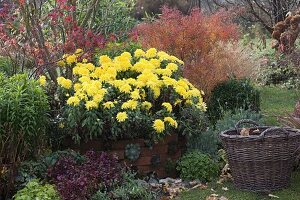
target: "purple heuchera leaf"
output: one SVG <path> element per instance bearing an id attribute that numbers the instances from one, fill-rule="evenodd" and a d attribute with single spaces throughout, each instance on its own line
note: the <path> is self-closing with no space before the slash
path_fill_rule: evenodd
<path id="1" fill-rule="evenodd" d="M 85 154 L 85 161 L 82 163 L 77 163 L 73 158 L 69 157 L 63 157 L 52 167 L 48 171 L 48 175 L 51 181 L 56 185 L 57 189 L 61 195 L 64 200 L 83 200 L 87 199 L 101 187 L 104 187 L 109 190 L 113 185 L 119 183 L 121 180 L 123 170 L 116 157 L 110 155 L 104 152 L 97 153 L 93 151 L 90 151 Z"/>

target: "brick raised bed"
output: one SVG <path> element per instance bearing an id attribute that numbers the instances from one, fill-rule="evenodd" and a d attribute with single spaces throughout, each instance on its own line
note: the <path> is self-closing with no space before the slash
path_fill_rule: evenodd
<path id="1" fill-rule="evenodd" d="M 116 154 L 120 160 L 120 161 L 125 163 L 126 165 L 138 170 L 139 174 L 143 175 L 147 175 L 148 173 L 155 172 L 159 178 L 175 175 L 166 172 L 165 167 L 169 160 L 175 161 L 179 159 L 185 149 L 185 137 L 174 134 L 166 136 L 164 140 L 160 141 L 156 144 L 155 144 L 150 148 L 145 144 L 143 139 L 135 139 L 112 141 L 104 143 L 102 140 L 96 140 L 90 141 L 86 143 L 81 143 L 80 145 L 76 145 L 70 141 L 66 143 L 66 146 L 82 153 L 83 153 L 89 150 L 100 151 L 106 151 L 112 154 Z M 125 153 L 125 148 L 127 144 L 140 144 L 141 150 L 140 157 L 135 161 L 131 161 L 126 158 Z"/>

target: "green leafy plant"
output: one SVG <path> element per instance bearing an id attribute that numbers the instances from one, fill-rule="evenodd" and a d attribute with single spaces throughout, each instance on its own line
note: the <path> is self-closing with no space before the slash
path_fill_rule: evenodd
<path id="1" fill-rule="evenodd" d="M 218 177 L 217 176 L 219 172 L 219 168 L 218 163 L 211 159 L 209 155 L 201 153 L 200 151 L 192 151 L 192 152 L 185 154 L 180 160 L 178 164 L 177 169 L 179 170 L 181 178 L 189 180 L 198 179 L 202 180 L 203 181 L 209 181 L 216 177 Z"/>
<path id="2" fill-rule="evenodd" d="M 47 184 L 42 184 L 39 180 L 35 179 L 33 179 L 21 190 L 20 190 L 13 196 L 14 200 L 39 200 L 37 199 L 46 200 L 61 200 L 61 198 L 53 185 Z"/>
<path id="3" fill-rule="evenodd" d="M 156 199 L 155 196 L 155 194 L 151 191 L 149 187 L 144 184 L 143 183 L 142 181 L 135 178 L 135 174 L 130 172 L 126 172 L 128 173 L 124 173 L 123 177 L 124 183 L 115 189 L 111 192 L 114 197 L 118 199 L 127 200 L 138 200 L 142 199 L 145 200 L 149 200 Z"/>
<path id="4" fill-rule="evenodd" d="M 0 126 L 1 148 L 5 151 L 1 153 L 2 163 L 7 161 L 10 162 L 23 158 L 30 154 L 36 153 L 44 142 L 41 140 L 45 139 L 45 130 L 48 120 L 47 113 L 49 108 L 46 94 L 36 81 L 28 79 L 26 75 L 16 75 L 10 78 L 2 78 L 0 92 Z"/>
<path id="5" fill-rule="evenodd" d="M 91 199 L 92 200 L 110 200 L 110 199 L 107 193 L 106 192 L 102 192 L 100 189 L 98 192 L 97 190 L 97 193 L 92 196 Z"/>
<path id="6" fill-rule="evenodd" d="M 6 166 L 7 170 L 6 177 L 3 181 L 5 187 L 10 187 L 13 185 L 13 174 L 15 173 L 16 167 L 20 162 L 32 156 L 34 156 L 41 152 L 47 143 L 47 135 L 45 134 L 45 130 L 48 120 L 47 113 L 49 109 L 47 97 L 43 90 L 39 85 L 37 81 L 29 80 L 25 74 L 17 75 L 7 78 L 3 75 L 0 75 L 0 150 L 0 166 Z M 10 188 L 6 188 L 6 192 L 10 190 Z M 2 184 L 2 173 L 0 185 Z"/>
<path id="7" fill-rule="evenodd" d="M 241 108 L 246 109 L 257 111 L 260 109 L 260 94 L 258 90 L 252 85 L 248 79 L 243 79 L 239 80 L 232 77 L 231 79 L 220 84 L 214 89 L 208 103 L 208 113 L 210 118 L 213 123 L 222 118 L 222 113 L 229 110 L 233 110 Z"/>

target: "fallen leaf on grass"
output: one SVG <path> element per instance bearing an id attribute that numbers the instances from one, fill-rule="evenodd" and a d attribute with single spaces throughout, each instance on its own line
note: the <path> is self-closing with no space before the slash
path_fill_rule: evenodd
<path id="1" fill-rule="evenodd" d="M 279 197 L 271 194 L 267 195 L 272 198 L 279 198 Z"/>
<path id="2" fill-rule="evenodd" d="M 222 196 L 218 199 L 221 200 L 227 200 L 229 199 L 223 196 Z"/>
<path id="3" fill-rule="evenodd" d="M 207 197 L 206 196 L 206 200 L 218 200 L 218 196 L 213 196 L 211 195 Z"/>
<path id="4" fill-rule="evenodd" d="M 208 186 L 204 184 L 201 184 L 199 188 L 202 190 L 204 190 L 208 188 Z"/>

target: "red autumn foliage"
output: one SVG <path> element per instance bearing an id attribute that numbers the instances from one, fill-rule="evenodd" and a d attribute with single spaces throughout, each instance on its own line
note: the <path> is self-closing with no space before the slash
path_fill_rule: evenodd
<path id="1" fill-rule="evenodd" d="M 216 84 L 223 80 L 208 80 L 212 83 L 207 82 L 206 75 L 214 76 L 214 71 L 217 71 L 225 76 L 228 74 L 225 70 L 220 69 L 216 70 L 219 65 L 214 65 L 214 60 L 219 58 L 210 56 L 210 53 L 222 42 L 236 41 L 239 36 L 238 26 L 233 23 L 233 16 L 230 11 L 221 10 L 214 14 L 209 16 L 204 14 L 198 9 L 193 10 L 190 15 L 184 15 L 177 10 L 164 7 L 162 9 L 162 14 L 159 19 L 151 23 L 144 23 L 136 27 L 137 39 L 145 48 L 154 47 L 160 50 L 163 50 L 180 58 L 185 62 L 185 66 L 184 73 L 187 78 L 206 92 L 209 92 Z"/>
<path id="2" fill-rule="evenodd" d="M 35 74 L 36 75 L 47 72 L 52 80 L 55 81 L 57 76 L 56 69 L 56 62 L 61 58 L 64 53 L 73 53 L 78 47 L 86 51 L 84 52 L 90 52 L 97 48 L 102 48 L 104 45 L 104 37 L 101 35 L 90 30 L 86 27 L 80 26 L 76 17 L 76 1 L 68 0 L 56 0 L 52 7 L 47 10 L 42 12 L 41 9 L 34 6 L 39 3 L 37 0 L 26 2 L 28 1 L 20 0 L 4 4 L 0 11 L 0 56 L 8 57 L 13 61 L 15 68 L 21 67 L 22 71 L 26 67 L 30 66 Z"/>

